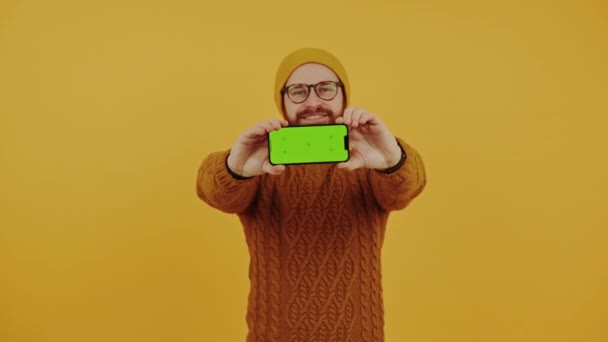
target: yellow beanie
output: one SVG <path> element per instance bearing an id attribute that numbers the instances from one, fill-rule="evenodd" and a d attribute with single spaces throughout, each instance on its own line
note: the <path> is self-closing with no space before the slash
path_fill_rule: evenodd
<path id="1" fill-rule="evenodd" d="M 284 58 L 277 71 L 275 81 L 274 97 L 277 107 L 284 117 L 283 102 L 281 90 L 295 69 L 304 64 L 309 63 L 316 63 L 324 65 L 331 69 L 338 77 L 344 86 L 345 106 L 348 106 L 348 102 L 350 95 L 350 86 L 346 72 L 340 61 L 332 54 L 327 51 L 317 48 L 303 48 L 294 51 Z"/>

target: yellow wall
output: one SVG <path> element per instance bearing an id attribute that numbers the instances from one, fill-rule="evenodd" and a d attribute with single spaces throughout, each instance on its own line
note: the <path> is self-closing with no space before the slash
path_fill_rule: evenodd
<path id="1" fill-rule="evenodd" d="M 467 341 L 517 342 L 608 341 L 608 234 L 606 230 L 608 87 L 608 11 L 604 1 L 395 1 L 240 1 L 51 1 L 1 0 L 0 13 L 0 342 L 37 341 L 245 341 L 248 255 L 239 220 L 209 208 L 195 196 L 194 184 L 197 167 L 207 153 L 229 147 L 241 131 L 261 120 L 278 116 L 271 96 L 275 69 L 284 55 L 304 45 L 330 49 L 344 62 L 352 80 L 353 103 L 379 115 L 393 131 L 418 149 L 427 164 L 429 187 L 409 208 L 390 217 L 383 257 L 387 340 L 424 342 Z"/>

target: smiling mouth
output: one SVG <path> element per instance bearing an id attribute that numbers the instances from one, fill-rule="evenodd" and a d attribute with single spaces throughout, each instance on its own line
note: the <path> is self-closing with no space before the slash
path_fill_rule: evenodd
<path id="1" fill-rule="evenodd" d="M 314 115 L 307 115 L 302 117 L 302 119 L 307 120 L 312 120 L 319 119 L 327 117 L 327 115 L 325 114 L 318 114 Z"/>

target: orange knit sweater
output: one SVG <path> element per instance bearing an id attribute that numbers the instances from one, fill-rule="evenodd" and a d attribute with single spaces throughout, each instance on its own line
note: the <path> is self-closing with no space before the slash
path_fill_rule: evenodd
<path id="1" fill-rule="evenodd" d="M 247 342 L 315 342 L 330 341 L 377 342 L 384 341 L 383 303 L 381 277 L 381 251 L 389 211 L 404 209 L 423 189 L 426 183 L 424 167 L 419 154 L 402 140 L 397 139 L 407 154 L 405 165 L 389 175 L 368 169 L 349 171 L 337 169 L 334 164 L 290 165 L 280 176 L 263 175 L 244 180 L 235 179 L 227 171 L 225 162 L 230 150 L 210 154 L 203 162 L 198 172 L 197 187 L 198 196 L 209 205 L 227 213 L 236 213 L 242 222 L 250 255 L 249 279 L 250 287 L 246 320 L 249 328 Z"/>

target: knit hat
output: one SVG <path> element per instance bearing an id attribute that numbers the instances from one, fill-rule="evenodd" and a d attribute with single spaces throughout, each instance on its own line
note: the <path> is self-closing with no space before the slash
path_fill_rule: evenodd
<path id="1" fill-rule="evenodd" d="M 340 61 L 332 54 L 327 51 L 317 48 L 302 48 L 292 52 L 284 58 L 277 71 L 275 81 L 274 97 L 277 107 L 284 117 L 285 115 L 281 90 L 295 69 L 304 64 L 309 63 L 316 63 L 324 65 L 331 69 L 338 77 L 344 86 L 345 107 L 347 106 L 350 95 L 350 86 L 346 72 Z"/>

